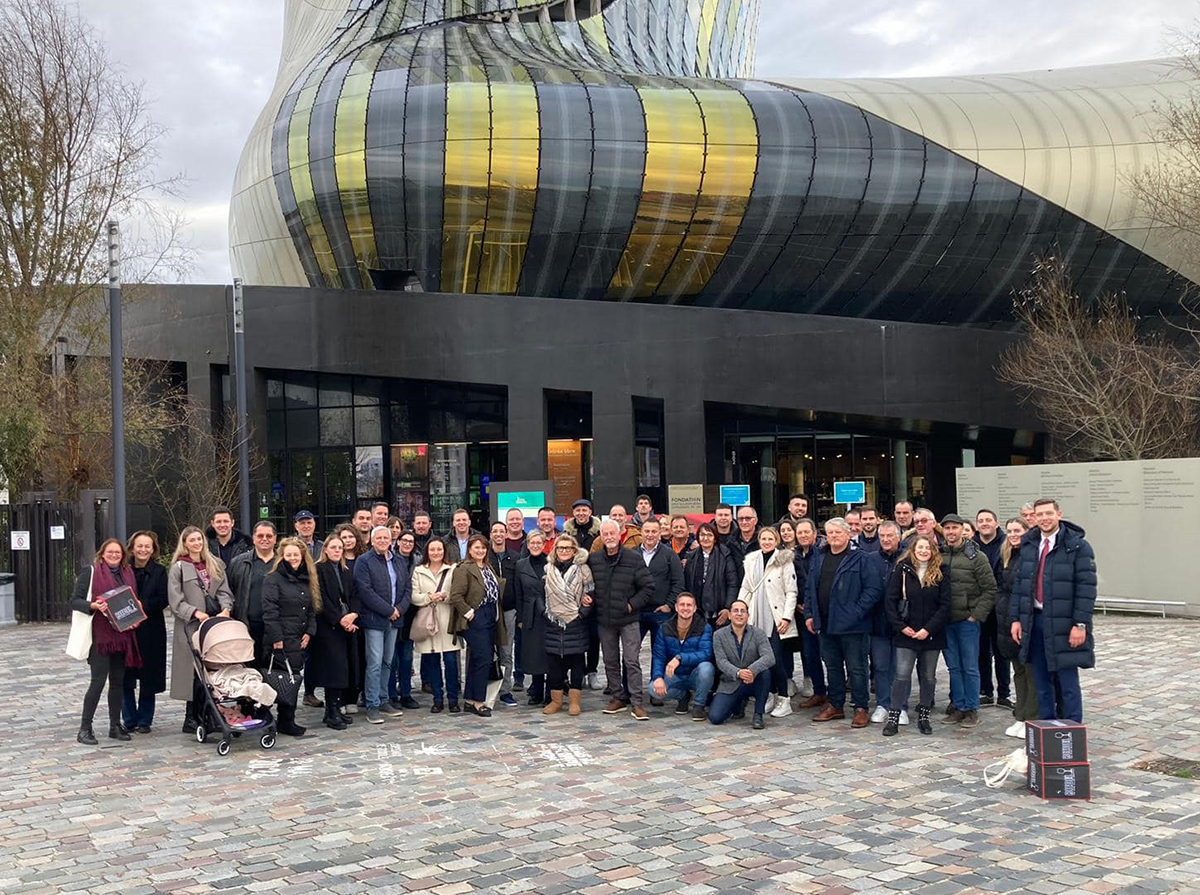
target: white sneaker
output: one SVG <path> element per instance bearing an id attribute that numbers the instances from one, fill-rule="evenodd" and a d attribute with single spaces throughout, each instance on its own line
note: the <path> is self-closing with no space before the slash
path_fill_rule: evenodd
<path id="1" fill-rule="evenodd" d="M 585 688 L 589 690 L 596 690 L 601 689 L 598 680 L 598 674 L 593 673 L 585 676 Z"/>
<path id="2" fill-rule="evenodd" d="M 789 697 L 797 695 L 798 690 L 797 686 L 794 680 L 788 680 L 788 693 Z"/>
<path id="3" fill-rule="evenodd" d="M 1025 723 L 1021 721 L 1016 721 L 1005 730 L 1005 735 L 1011 737 L 1025 739 Z"/>
<path id="4" fill-rule="evenodd" d="M 805 677 L 799 688 L 799 695 L 806 699 L 814 695 L 814 691 L 812 682 L 810 678 Z"/>
<path id="5" fill-rule="evenodd" d="M 352 703 L 341 707 L 344 714 L 357 714 L 359 710 L 358 706 Z"/>
<path id="6" fill-rule="evenodd" d="M 776 697 L 773 693 L 768 695 L 764 709 L 765 713 L 771 713 L 773 710 L 776 703 Z"/>
<path id="7" fill-rule="evenodd" d="M 909 724 L 909 717 L 907 711 L 902 710 L 900 716 L 898 724 L 902 726 Z"/>
<path id="8" fill-rule="evenodd" d="M 777 699 L 777 703 L 774 708 L 770 713 L 772 718 L 783 718 L 791 715 L 793 711 L 790 699 L 782 699 Z"/>
<path id="9" fill-rule="evenodd" d="M 870 717 L 870 723 L 883 723 L 887 718 L 888 714 L 888 710 L 882 706 L 878 706 Z"/>

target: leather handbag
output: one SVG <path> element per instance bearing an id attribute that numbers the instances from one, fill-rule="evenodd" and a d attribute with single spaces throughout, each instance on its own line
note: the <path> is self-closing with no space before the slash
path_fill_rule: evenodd
<path id="1" fill-rule="evenodd" d="M 91 613 L 74 610 L 72 614 L 71 625 L 66 649 L 66 653 L 69 657 L 81 661 L 87 660 L 91 650 L 93 638 L 93 618 Z M 90 604 L 92 600 L 92 586 L 90 580 L 86 599 Z M 94 568 L 92 574 L 94 578 Z"/>
<path id="2" fill-rule="evenodd" d="M 300 687 L 303 681 L 302 671 L 293 673 L 288 660 L 283 658 L 285 669 L 274 670 L 275 653 L 272 653 L 267 669 L 263 674 L 263 680 L 277 693 L 277 701 L 289 705 L 296 705 Z"/>
<path id="3" fill-rule="evenodd" d="M 430 603 L 419 608 L 413 620 L 410 631 L 410 640 L 415 643 L 422 642 L 433 638 L 438 632 L 436 604 Z M 441 592 L 448 570 L 443 569 L 436 590 Z"/>

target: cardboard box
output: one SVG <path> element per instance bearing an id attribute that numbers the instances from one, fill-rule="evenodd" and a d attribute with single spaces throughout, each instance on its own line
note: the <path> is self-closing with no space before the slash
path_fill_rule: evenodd
<path id="1" fill-rule="evenodd" d="M 1028 765 L 1027 778 L 1027 787 L 1030 792 L 1045 800 L 1090 800 L 1090 764 L 1086 762 L 1069 764 L 1059 763 L 1051 763 L 1047 764 L 1030 761 Z"/>
<path id="2" fill-rule="evenodd" d="M 1026 753 L 1031 763 L 1077 764 L 1087 762 L 1087 731 L 1085 725 L 1067 720 L 1026 720 Z"/>

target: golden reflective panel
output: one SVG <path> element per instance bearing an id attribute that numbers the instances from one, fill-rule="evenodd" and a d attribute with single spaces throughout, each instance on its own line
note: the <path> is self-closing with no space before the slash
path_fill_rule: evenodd
<path id="1" fill-rule="evenodd" d="M 490 107 L 488 84 L 482 80 L 478 82 L 451 82 L 447 90 L 447 128 L 441 289 L 448 292 L 472 292 L 478 274 L 482 234 L 486 218 L 490 159 Z"/>
<path id="2" fill-rule="evenodd" d="M 327 286 L 337 288 L 343 285 L 334 258 L 331 246 L 316 204 L 309 163 L 309 130 L 312 108 L 317 92 L 317 84 L 311 84 L 301 90 L 290 123 L 288 140 L 289 160 L 293 190 L 297 205 L 297 210 L 308 236 L 317 266 Z"/>
<path id="3" fill-rule="evenodd" d="M 366 48 L 353 64 L 344 82 L 335 117 L 335 170 L 343 216 L 354 255 L 363 283 L 370 282 L 368 270 L 377 266 L 377 253 L 367 187 L 366 152 L 366 121 L 370 88 L 383 47 L 376 43 Z"/>

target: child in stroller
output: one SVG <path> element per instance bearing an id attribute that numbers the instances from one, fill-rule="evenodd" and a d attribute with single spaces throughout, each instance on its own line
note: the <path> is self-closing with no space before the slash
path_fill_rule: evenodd
<path id="1" fill-rule="evenodd" d="M 254 661 L 254 642 L 245 624 L 237 620 L 221 616 L 212 616 L 201 623 L 192 640 L 192 654 L 197 677 L 203 686 L 204 699 L 198 709 L 197 742 L 205 742 L 209 734 L 220 731 L 221 737 L 217 749 L 219 755 L 229 754 L 231 740 L 247 732 L 258 734 L 261 747 L 267 749 L 274 747 L 276 736 L 276 722 L 269 708 L 275 703 L 276 692 L 264 682 L 260 672 L 247 664 Z"/>

